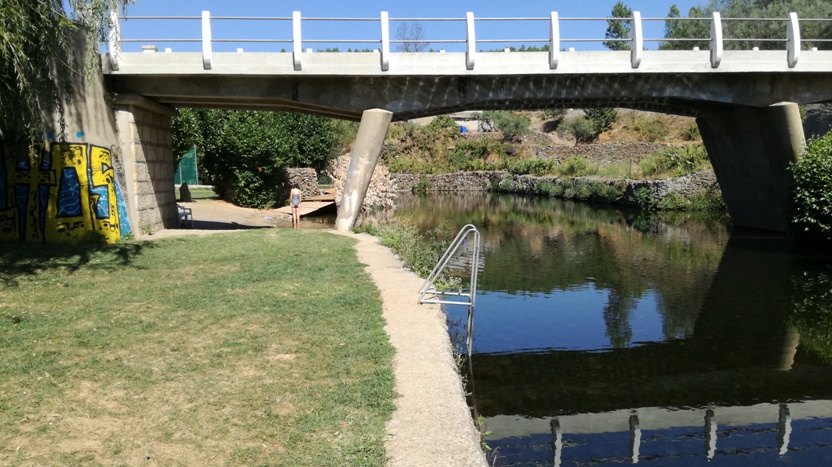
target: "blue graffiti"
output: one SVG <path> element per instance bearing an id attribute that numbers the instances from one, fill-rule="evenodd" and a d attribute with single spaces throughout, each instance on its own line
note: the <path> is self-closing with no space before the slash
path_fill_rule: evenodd
<path id="1" fill-rule="evenodd" d="M 57 203 L 57 217 L 77 217 L 83 214 L 81 203 L 81 188 L 76 169 L 72 168 L 64 168 L 61 173 Z"/>
<path id="2" fill-rule="evenodd" d="M 114 181 L 114 186 L 115 190 L 117 206 L 118 210 L 120 227 L 120 234 L 124 237 L 132 233 L 132 230 L 129 222 L 129 218 L 127 212 L 126 204 L 123 197 L 118 183 Z"/>
<path id="3" fill-rule="evenodd" d="M 95 215 L 97 219 L 105 219 L 109 218 L 109 192 L 107 186 L 90 186 L 90 191 L 92 199 L 94 203 Z"/>

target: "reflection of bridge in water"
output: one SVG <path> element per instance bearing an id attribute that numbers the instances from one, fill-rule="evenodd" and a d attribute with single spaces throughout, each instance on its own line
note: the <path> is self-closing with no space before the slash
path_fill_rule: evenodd
<path id="1" fill-rule="evenodd" d="M 800 346 L 800 331 L 791 320 L 791 311 L 799 300 L 798 291 L 802 269 L 789 252 L 771 246 L 781 240 L 734 234 L 728 242 L 712 284 L 704 300 L 691 337 L 599 352 L 564 351 L 476 354 L 471 356 L 474 405 L 497 437 L 488 441 L 510 458 L 516 451 L 558 464 L 563 453 L 586 462 L 691 456 L 776 452 L 784 455 L 793 444 L 802 452 L 814 447 L 829 448 L 829 442 L 816 440 L 814 436 L 832 428 L 832 369 L 824 352 L 809 345 Z M 792 421 L 806 425 L 797 438 L 792 435 Z"/>
<path id="2" fill-rule="evenodd" d="M 541 457 L 559 467 L 567 456 L 570 462 L 592 463 L 615 461 L 637 462 L 646 457 L 653 461 L 670 458 L 678 459 L 704 457 L 710 461 L 716 456 L 729 453 L 748 454 L 775 453 L 782 456 L 791 451 L 804 451 L 819 447 L 828 447 L 828 443 L 820 440 L 832 426 L 832 401 L 821 400 L 787 404 L 759 404 L 742 407 L 719 407 L 688 409 L 669 409 L 658 407 L 643 407 L 629 410 L 561 416 L 552 418 L 531 418 L 504 415 L 485 418 L 488 429 L 499 432 L 502 439 L 489 441 L 490 447 L 500 449 L 507 458 L 526 439 L 538 446 L 522 446 L 537 452 Z M 573 451 L 583 451 L 581 444 L 595 441 L 611 445 L 595 456 L 580 452 L 576 460 Z M 672 443 L 676 445 L 673 453 L 657 454 L 651 448 L 653 443 Z M 816 432 L 821 436 L 793 437 L 793 432 L 807 433 Z"/>

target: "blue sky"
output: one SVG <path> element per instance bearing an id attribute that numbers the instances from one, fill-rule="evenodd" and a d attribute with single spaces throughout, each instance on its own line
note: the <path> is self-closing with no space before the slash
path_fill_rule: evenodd
<path id="1" fill-rule="evenodd" d="M 479 0 L 425 0 L 403 1 L 381 0 L 356 1 L 342 0 L 298 0 L 276 1 L 254 0 L 139 0 L 128 9 L 128 16 L 200 16 L 203 10 L 209 10 L 212 16 L 290 17 L 293 11 L 300 11 L 303 17 L 347 17 L 378 18 L 381 11 L 388 11 L 391 18 L 463 18 L 469 10 L 476 17 L 548 17 L 551 11 L 556 11 L 561 18 L 576 17 L 608 17 L 616 0 L 520 0 L 510 1 Z M 165 38 L 200 39 L 200 20 L 177 20 L 157 21 L 133 20 L 122 23 L 123 35 L 126 39 L 155 39 L 149 42 L 161 48 L 170 47 L 175 51 L 201 51 L 198 43 L 164 43 L 158 40 Z M 292 39 L 291 21 L 212 21 L 213 39 Z M 305 22 L 303 26 L 303 39 L 379 39 L 378 22 Z M 544 22 L 477 22 L 477 39 L 544 39 L 548 37 L 548 25 Z M 631 0 L 624 3 L 644 17 L 665 17 L 671 5 L 676 4 L 685 16 L 690 7 L 705 4 L 705 0 Z M 571 38 L 602 39 L 607 26 L 604 21 L 587 21 L 573 22 L 561 21 L 561 40 Z M 441 22 L 421 21 L 427 40 L 456 40 L 465 38 L 464 22 Z M 246 44 L 215 43 L 214 51 L 234 51 L 238 46 L 250 51 L 291 49 L 291 44 Z M 644 22 L 645 38 L 660 38 L 663 34 L 663 22 Z M 367 44 L 315 44 L 303 45 L 315 49 L 336 46 L 343 50 L 350 48 L 377 48 Z M 580 43 L 563 43 L 562 47 L 574 47 L 578 50 L 603 50 L 602 44 Z M 431 43 L 430 48 L 461 52 L 463 45 Z M 496 49 L 520 43 L 505 44 L 483 44 L 477 48 Z M 124 44 L 125 51 L 138 51 L 141 43 Z M 391 22 L 391 36 L 399 23 Z M 645 48 L 654 49 L 657 43 L 647 43 Z"/>

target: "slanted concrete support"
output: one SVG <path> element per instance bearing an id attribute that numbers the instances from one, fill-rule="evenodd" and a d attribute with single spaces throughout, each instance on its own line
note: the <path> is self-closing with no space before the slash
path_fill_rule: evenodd
<path id="1" fill-rule="evenodd" d="M 350 231 L 354 226 L 361 209 L 374 169 L 376 165 L 387 130 L 392 119 L 392 112 L 381 109 L 371 109 L 363 112 L 352 155 L 336 220 L 336 229 L 343 232 Z"/>
<path id="2" fill-rule="evenodd" d="M 734 226 L 780 232 L 785 232 L 788 222 L 787 212 L 789 177 L 787 169 L 790 162 L 795 161 L 805 149 L 805 141 L 798 106 L 793 103 L 782 103 L 764 108 L 759 108 L 736 105 L 715 109 L 708 109 L 697 121 L 704 143 L 707 149 Z"/>

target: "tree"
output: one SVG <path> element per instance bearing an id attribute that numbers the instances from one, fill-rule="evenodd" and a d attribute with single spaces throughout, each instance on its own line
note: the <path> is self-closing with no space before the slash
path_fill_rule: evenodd
<path id="1" fill-rule="evenodd" d="M 673 19 L 667 20 L 665 26 L 665 37 L 669 39 L 706 39 L 702 41 L 669 41 L 661 44 L 659 49 L 689 49 L 695 46 L 705 49 L 709 46 L 710 18 L 713 12 L 720 11 L 722 18 L 786 18 L 789 12 L 796 12 L 800 18 L 832 18 L 832 3 L 824 0 L 712 0 L 704 7 L 690 8 L 688 18 L 703 18 L 703 21 L 680 21 Z M 725 37 L 756 39 L 786 39 L 786 21 L 723 21 L 723 32 Z M 832 22 L 801 22 L 801 34 L 804 47 L 832 48 L 829 42 L 818 42 L 813 40 L 822 39 L 832 39 Z M 781 50 L 785 48 L 783 42 L 760 40 L 746 40 L 724 42 L 725 49 L 749 49 L 757 46 L 762 50 Z M 673 5 L 668 17 L 675 18 Z"/>
<path id="2" fill-rule="evenodd" d="M 710 34 L 710 22 L 705 20 L 699 21 L 681 21 L 675 18 L 680 18 L 680 11 L 675 4 L 670 7 L 668 15 L 669 19 L 665 21 L 665 38 L 670 39 L 703 39 L 700 41 L 678 40 L 663 42 L 659 45 L 659 50 L 689 50 L 695 47 L 700 47 L 700 49 L 707 49 L 709 45 L 708 39 Z M 706 18 L 706 13 L 701 8 L 693 7 L 688 12 L 688 18 Z"/>
<path id="3" fill-rule="evenodd" d="M 795 234 L 810 240 L 822 240 L 826 242 L 832 242 L 832 131 L 821 138 L 810 140 L 806 151 L 799 160 L 791 164 L 790 168 L 792 173 L 791 202 L 791 223 Z"/>
<path id="4" fill-rule="evenodd" d="M 423 51 L 428 47 L 429 43 L 424 41 L 425 35 L 424 31 L 420 22 L 413 22 L 411 23 L 400 23 L 395 32 L 395 38 L 400 41 L 406 41 L 398 44 L 398 50 L 404 52 L 419 52 Z"/>
<path id="5" fill-rule="evenodd" d="M 611 50 L 630 50 L 630 46 L 629 41 L 631 33 L 631 25 L 629 21 L 617 20 L 607 20 L 608 26 L 605 35 L 606 40 L 602 43 Z M 619 0 L 612 8 L 611 15 L 614 18 L 631 18 L 633 14 L 632 10 Z"/>
<path id="6" fill-rule="evenodd" d="M 1 0 L 0 5 L 0 138 L 37 140 L 43 137 L 43 117 L 55 111 L 62 112 L 65 105 L 73 98 L 72 78 L 86 68 L 89 72 L 97 66 L 97 55 L 100 40 L 105 40 L 110 27 L 109 10 L 123 9 L 133 0 Z M 80 27 L 86 28 L 86 47 L 81 55 L 73 50 L 74 42 L 71 35 Z M 65 9 L 65 5 L 69 7 L 69 15 Z"/>
<path id="7" fill-rule="evenodd" d="M 203 178 L 209 181 L 223 198 L 246 207 L 268 207 L 282 201 L 285 189 L 285 168 L 303 166 L 323 170 L 331 158 L 334 139 L 333 128 L 328 119 L 301 114 L 273 112 L 182 109 L 179 116 L 173 118 L 173 143 L 176 151 L 185 150 L 193 145 L 197 146 Z"/>

